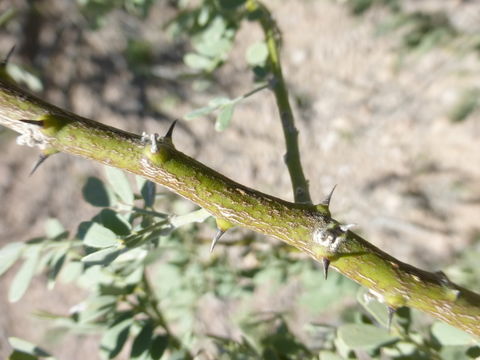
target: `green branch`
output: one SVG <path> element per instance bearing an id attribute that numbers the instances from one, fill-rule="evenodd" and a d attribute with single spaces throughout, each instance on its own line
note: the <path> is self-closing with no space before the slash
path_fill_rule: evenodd
<path id="1" fill-rule="evenodd" d="M 273 77 L 272 86 L 280 116 L 285 140 L 286 152 L 284 159 L 288 169 L 291 180 L 294 193 L 294 201 L 300 203 L 312 203 L 309 191 L 309 185 L 302 168 L 300 157 L 298 141 L 298 131 L 295 126 L 293 113 L 289 101 L 288 93 L 283 74 L 280 59 L 280 31 L 276 23 L 268 9 L 262 4 L 255 0 L 249 0 L 246 5 L 247 11 L 251 14 L 258 17 L 264 33 L 268 51 L 268 64 Z"/>
<path id="2" fill-rule="evenodd" d="M 217 222 L 238 225 L 278 239 L 299 249 L 324 264 L 326 271 L 329 264 L 347 277 L 368 288 L 375 297 L 393 310 L 405 305 L 421 310 L 473 335 L 480 335 L 480 295 L 454 284 L 442 273 L 430 273 L 404 263 L 385 253 L 345 227 L 332 218 L 327 205 L 318 205 L 291 203 L 246 187 L 233 181 L 175 149 L 170 137 L 143 139 L 138 135 L 119 130 L 79 116 L 58 108 L 39 99 L 14 86 L 0 80 L 0 123 L 20 133 L 17 143 L 40 147 L 46 153 L 58 151 L 84 157 L 140 175 L 165 187 L 201 206 L 217 218 Z"/>

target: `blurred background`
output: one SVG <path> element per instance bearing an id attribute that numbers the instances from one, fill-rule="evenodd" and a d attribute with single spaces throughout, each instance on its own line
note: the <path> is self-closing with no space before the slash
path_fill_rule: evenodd
<path id="1" fill-rule="evenodd" d="M 267 0 L 267 4 L 283 33 L 282 61 L 299 135 L 302 162 L 314 202 L 320 202 L 336 183 L 331 212 L 339 220 L 357 224 L 356 232 L 400 260 L 432 271 L 443 270 L 453 279 L 480 291 L 474 259 L 480 252 L 480 144 L 480 3 L 476 1 L 311 0 L 295 1 Z M 260 56 L 253 47 L 264 39 L 258 23 L 246 20 L 230 30 L 228 21 L 222 30 L 227 42 L 214 61 L 204 63 L 198 37 L 216 37 L 215 29 L 205 35 L 180 16 L 201 3 L 196 1 L 98 0 L 9 0 L 0 2 L 0 54 L 7 54 L 13 45 L 17 46 L 8 64 L 11 76 L 24 87 L 54 104 L 89 118 L 136 133 L 164 133 L 173 119 L 180 119 L 174 137 L 175 147 L 238 182 L 286 200 L 293 200 L 289 176 L 283 161 L 284 141 L 274 97 L 269 90 L 260 91 L 236 104 L 232 118 L 219 126 L 215 111 L 194 113 L 218 98 L 234 99 L 258 87 L 253 70 Z M 39 154 L 36 149 L 16 146 L 13 131 L 0 129 L 0 246 L 42 235 L 48 218 L 57 218 L 66 229 L 73 229 L 99 211 L 81 198 L 84 184 L 90 176 L 105 178 L 101 165 L 59 153 L 44 163 L 31 178 L 29 174 Z M 7 295 L 16 267 L 0 279 L 0 359 L 9 353 L 8 336 L 18 336 L 44 345 L 60 359 L 97 359 L 98 336 L 69 336 L 52 346 L 44 339 L 49 323 L 32 315 L 37 309 L 66 313 L 86 295 L 86 290 L 67 284 L 48 291 L 42 274 L 34 278 L 25 296 L 18 303 L 8 303 Z M 336 323 L 330 302 L 319 310 L 323 279 L 316 264 L 307 275 L 299 273 L 282 279 L 277 290 L 270 292 L 263 287 L 252 295 L 253 308 L 294 313 L 289 323 L 301 338 L 303 326 L 313 320 Z M 239 305 L 217 298 L 196 298 L 205 303 L 195 317 L 196 326 L 219 336 L 238 336 L 230 320 Z M 227 242 L 254 236 L 249 232 L 238 230 L 224 236 Z M 210 225 L 198 225 L 198 236 L 208 238 L 215 232 Z M 254 240 L 262 246 L 278 246 L 278 242 L 255 235 Z M 245 265 L 233 246 L 221 251 L 237 254 L 232 267 Z M 178 204 L 169 208 L 172 212 L 190 210 L 189 205 L 177 199 Z M 345 306 L 355 306 L 355 291 L 340 302 Z M 291 256 L 307 263 L 306 257 L 297 253 Z"/>

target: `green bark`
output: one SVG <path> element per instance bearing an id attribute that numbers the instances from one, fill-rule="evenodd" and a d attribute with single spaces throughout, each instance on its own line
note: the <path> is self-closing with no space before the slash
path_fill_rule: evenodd
<path id="1" fill-rule="evenodd" d="M 354 233 L 341 227 L 331 216 L 327 206 L 291 203 L 241 185 L 200 163 L 177 150 L 168 138 L 159 139 L 155 150 L 150 142 L 144 142 L 139 135 L 128 133 L 79 116 L 58 108 L 39 99 L 12 85 L 0 80 L 0 123 L 21 133 L 21 143 L 40 146 L 45 151 L 60 151 L 90 159 L 135 173 L 166 187 L 204 208 L 221 221 L 229 224 L 241 226 L 288 243 L 320 261 L 328 259 L 333 267 L 346 276 L 371 290 L 386 305 L 393 309 L 404 305 L 421 310 L 473 335 L 480 335 L 480 295 L 452 283 L 441 273 L 430 273 L 401 262 L 372 245 Z M 35 123 L 20 121 L 23 119 L 39 121 Z"/>

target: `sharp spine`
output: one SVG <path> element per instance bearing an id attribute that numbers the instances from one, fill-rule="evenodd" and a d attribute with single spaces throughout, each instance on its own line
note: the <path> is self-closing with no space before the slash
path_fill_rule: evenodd
<path id="1" fill-rule="evenodd" d="M 165 139 L 172 140 L 172 138 L 173 132 L 178 121 L 179 120 L 174 120 L 170 126 L 167 132 L 164 137 Z"/>
<path id="2" fill-rule="evenodd" d="M 337 186 L 337 184 L 335 184 L 328 195 L 326 197 L 322 202 L 321 204 L 326 205 L 328 207 L 330 206 L 330 202 L 333 194 Z"/>
<path id="3" fill-rule="evenodd" d="M 35 164 L 29 175 L 30 176 L 32 176 L 39 167 L 50 155 L 41 154 L 39 158 Z"/>
<path id="4" fill-rule="evenodd" d="M 214 237 L 212 241 L 210 249 L 210 253 L 212 253 L 216 245 L 216 244 L 221 237 L 222 237 L 225 232 L 224 230 L 218 229 L 217 232 Z"/>
<path id="5" fill-rule="evenodd" d="M 324 275 L 324 279 L 327 280 L 328 276 L 328 272 L 330 264 L 330 260 L 328 258 L 324 257 L 322 260 Z"/>
<path id="6" fill-rule="evenodd" d="M 42 120 L 35 120 L 23 119 L 18 120 L 20 121 L 27 124 L 35 125 L 41 127 L 45 126 L 44 125 L 44 121 Z"/>

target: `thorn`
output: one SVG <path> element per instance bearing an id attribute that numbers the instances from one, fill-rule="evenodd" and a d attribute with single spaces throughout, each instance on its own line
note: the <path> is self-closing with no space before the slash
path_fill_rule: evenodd
<path id="1" fill-rule="evenodd" d="M 21 122 L 42 127 L 44 126 L 44 121 L 42 120 L 32 120 L 24 119 L 20 119 Z"/>
<path id="2" fill-rule="evenodd" d="M 15 49 L 16 45 L 13 45 L 4 59 L 1 63 L 2 66 L 6 66 L 8 63 Z"/>
<path id="3" fill-rule="evenodd" d="M 388 315 L 387 324 L 387 328 L 390 333 L 392 323 L 393 321 L 393 317 L 396 311 L 396 309 L 392 307 L 388 306 L 387 307 Z"/>
<path id="4" fill-rule="evenodd" d="M 173 121 L 164 137 L 164 138 L 170 140 L 171 142 L 172 138 L 173 132 L 178 120 L 177 119 Z"/>
<path id="5" fill-rule="evenodd" d="M 329 259 L 324 257 L 323 259 L 322 257 L 323 268 L 324 274 L 324 278 L 326 281 L 328 277 L 328 273 L 330 262 L 330 260 Z"/>
<path id="6" fill-rule="evenodd" d="M 210 251 L 212 253 L 214 249 L 216 244 L 221 237 L 222 237 L 225 232 L 224 230 L 218 229 L 217 232 L 214 237 L 211 244 Z"/>
<path id="7" fill-rule="evenodd" d="M 328 195 L 327 194 L 326 198 L 320 203 L 327 206 L 328 207 L 329 207 L 332 196 L 336 188 L 337 184 L 335 184 Z"/>
<path id="8" fill-rule="evenodd" d="M 41 154 L 39 157 L 39 158 L 31 171 L 29 175 L 30 176 L 32 176 L 34 173 L 39 167 L 50 155 Z"/>

